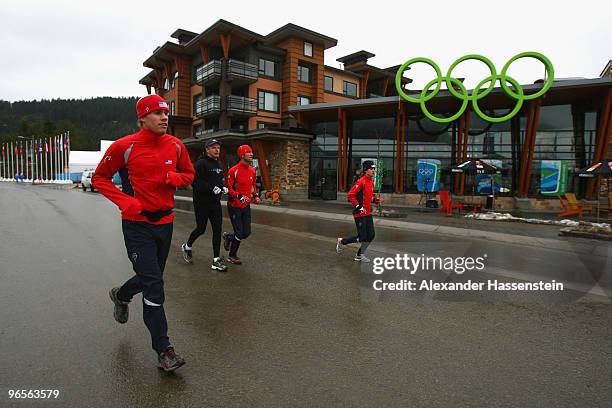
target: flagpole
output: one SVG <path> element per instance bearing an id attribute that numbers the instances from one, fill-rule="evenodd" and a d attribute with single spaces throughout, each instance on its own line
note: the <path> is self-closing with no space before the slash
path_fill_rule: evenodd
<path id="1" fill-rule="evenodd" d="M 43 182 L 46 182 L 47 178 L 47 159 L 46 157 L 47 145 L 46 141 L 43 137 L 43 146 L 42 159 L 41 159 L 43 167 Z"/>
<path id="2" fill-rule="evenodd" d="M 59 138 L 59 150 L 60 148 L 59 154 L 60 152 L 59 159 L 60 162 L 59 167 L 61 171 L 60 174 L 60 181 L 64 181 L 63 153 L 63 133 Z"/>
<path id="3" fill-rule="evenodd" d="M 34 163 L 35 159 L 34 155 L 34 151 L 35 143 L 33 138 L 32 141 L 30 143 L 30 154 L 31 152 L 30 161 L 30 168 L 31 172 L 30 177 L 30 181 L 33 183 L 35 179 L 34 176 Z"/>
<path id="4" fill-rule="evenodd" d="M 58 181 L 62 182 L 63 180 L 63 168 L 62 157 L 63 153 L 62 146 L 62 141 L 63 135 L 59 135 L 58 138 Z"/>
<path id="5" fill-rule="evenodd" d="M 62 162 L 62 180 L 65 181 L 66 181 L 65 169 L 65 147 L 64 149 L 65 137 L 63 133 L 62 135 L 61 146 L 62 156 L 61 154 Z"/>
<path id="6" fill-rule="evenodd" d="M 52 178 L 53 182 L 57 182 L 57 150 L 56 152 L 57 144 L 57 136 L 53 136 L 52 160 L 53 165 Z"/>
<path id="7" fill-rule="evenodd" d="M 29 181 L 29 171 L 28 154 L 29 150 L 28 149 L 28 141 L 25 141 L 25 147 L 26 145 L 25 152 L 25 170 L 26 180 Z"/>
<path id="8" fill-rule="evenodd" d="M 70 169 L 70 131 L 68 131 L 67 134 L 67 162 L 69 178 L 72 184 L 72 181 Z"/>

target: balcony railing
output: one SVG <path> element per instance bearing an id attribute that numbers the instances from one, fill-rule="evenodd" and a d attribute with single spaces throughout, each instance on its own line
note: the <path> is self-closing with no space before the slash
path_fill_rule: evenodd
<path id="1" fill-rule="evenodd" d="M 208 63 L 197 69 L 196 74 L 196 83 L 202 83 L 214 78 L 220 78 L 222 74 L 222 60 L 213 60 Z"/>
<path id="2" fill-rule="evenodd" d="M 211 114 L 220 112 L 221 108 L 221 97 L 217 95 L 213 95 L 196 102 L 196 107 L 195 111 L 197 116 L 205 116 Z"/>
<path id="3" fill-rule="evenodd" d="M 256 114 L 257 110 L 257 101 L 256 99 L 239 96 L 231 95 L 227 97 L 227 107 L 228 111 L 238 112 L 246 114 Z"/>
<path id="4" fill-rule="evenodd" d="M 227 72 L 229 77 L 245 79 L 252 81 L 257 80 L 258 76 L 258 67 L 255 65 L 232 59 L 229 58 L 227 68 L 228 68 Z"/>

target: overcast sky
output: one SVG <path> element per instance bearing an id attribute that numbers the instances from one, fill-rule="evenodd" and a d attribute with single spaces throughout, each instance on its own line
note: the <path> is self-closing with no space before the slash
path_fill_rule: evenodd
<path id="1" fill-rule="evenodd" d="M 337 67 L 336 58 L 364 49 L 377 55 L 368 62 L 379 67 L 397 65 L 413 57 L 422 56 L 435 60 L 444 73 L 455 59 L 467 53 L 478 53 L 489 57 L 499 70 L 508 59 L 519 52 L 531 50 L 543 53 L 554 63 L 556 77 L 597 77 L 612 57 L 612 6 L 610 1 L 581 0 L 572 2 L 517 0 L 511 2 L 479 1 L 377 1 L 319 1 L 299 2 L 286 0 L 282 2 L 248 1 L 122 1 L 111 0 L 94 2 L 65 0 L 45 1 L 22 0 L 5 2 L 0 9 L 0 33 L 0 99 L 9 101 L 58 98 L 83 98 L 101 96 L 142 96 L 147 90 L 137 81 L 150 71 L 141 65 L 156 47 L 171 39 L 170 34 L 179 28 L 199 33 L 221 18 L 264 35 L 290 22 L 337 39 L 338 45 L 326 51 L 325 63 Z M 508 73 L 522 83 L 530 83 L 543 76 L 543 65 L 525 60 L 514 64 Z M 468 77 L 467 86 L 473 86 L 486 76 L 486 69 L 476 63 L 466 63 L 458 68 L 453 77 Z M 413 74 L 418 79 L 416 86 L 434 78 L 425 66 L 415 66 Z"/>

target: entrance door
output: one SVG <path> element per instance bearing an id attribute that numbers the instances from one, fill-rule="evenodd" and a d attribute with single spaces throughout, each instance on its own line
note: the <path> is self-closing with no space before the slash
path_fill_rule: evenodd
<path id="1" fill-rule="evenodd" d="M 309 191 L 309 198 L 312 199 L 333 200 L 337 200 L 337 159 L 319 158 L 313 158 L 311 164 Z"/>

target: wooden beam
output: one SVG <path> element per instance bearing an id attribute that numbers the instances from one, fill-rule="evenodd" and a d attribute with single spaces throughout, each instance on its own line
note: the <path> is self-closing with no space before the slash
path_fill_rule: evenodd
<path id="1" fill-rule="evenodd" d="M 259 167 L 261 175 L 263 187 L 267 190 L 272 190 L 272 185 L 270 175 L 269 168 L 266 161 L 266 154 L 264 146 L 261 140 L 253 140 L 253 145 L 257 154 L 258 162 Z"/>
<path id="2" fill-rule="evenodd" d="M 385 79 L 383 89 L 383 96 L 387 96 L 388 89 L 389 83 L 389 79 L 388 75 Z"/>
<path id="3" fill-rule="evenodd" d="M 531 133 L 531 128 L 533 124 L 533 119 L 535 111 L 533 103 L 530 103 L 527 114 L 527 130 L 526 128 L 523 144 L 523 148 L 521 154 L 520 170 L 519 175 L 518 196 L 523 198 L 526 197 L 525 188 L 525 175 L 528 167 L 527 163 L 529 158 L 529 147 L 531 144 L 530 140 L 532 132 Z"/>
<path id="4" fill-rule="evenodd" d="M 461 163 L 461 158 L 463 157 L 462 153 L 463 139 L 463 130 L 465 126 L 465 122 L 463 114 L 459 118 L 456 146 L 456 162 L 452 165 L 457 165 Z M 459 193 L 460 182 L 461 178 L 459 173 L 455 173 L 455 180 L 454 189 L 455 195 Z"/>
<path id="5" fill-rule="evenodd" d="M 199 46 L 202 58 L 203 64 L 207 64 L 209 61 L 209 52 L 208 47 L 201 43 L 200 42 Z"/>
<path id="6" fill-rule="evenodd" d="M 220 34 L 220 39 L 223 51 L 224 57 L 226 60 L 229 59 L 229 55 L 231 39 L 231 33 L 228 33 L 224 34 Z"/>
<path id="7" fill-rule="evenodd" d="M 401 156 L 400 148 L 401 122 L 401 115 L 402 105 L 398 103 L 398 107 L 396 111 L 396 121 L 395 144 L 395 148 L 396 152 L 395 161 L 395 169 L 396 167 L 395 176 L 395 193 L 399 193 L 399 171 Z"/>
<path id="8" fill-rule="evenodd" d="M 343 135 L 344 143 L 344 163 L 342 171 L 343 171 L 343 179 L 344 177 L 343 183 L 345 191 L 349 190 L 348 189 L 348 143 L 347 128 L 346 111 L 343 110 L 342 113 Z"/>
<path id="9" fill-rule="evenodd" d="M 401 159 L 400 164 L 401 164 L 400 171 L 400 193 L 404 192 L 405 167 L 405 149 L 407 122 L 407 113 L 403 108 L 402 113 L 401 141 L 400 146 Z"/>
<path id="10" fill-rule="evenodd" d="M 470 113 L 467 109 L 464 115 L 464 131 L 463 144 L 462 161 L 466 161 L 468 157 L 467 156 L 469 145 L 469 141 L 470 117 Z M 465 189 L 465 174 L 461 173 L 460 191 L 460 195 L 464 195 Z"/>
<path id="11" fill-rule="evenodd" d="M 531 143 L 529 151 L 529 158 L 527 164 L 527 169 L 525 177 L 525 188 L 524 193 L 526 197 L 529 192 L 529 187 L 531 183 L 532 168 L 534 155 L 535 151 L 537 128 L 538 130 L 541 108 L 540 110 L 542 100 L 543 99 L 539 98 L 533 102 L 535 103 L 534 122 L 532 128 L 532 132 Z"/>
<path id="12" fill-rule="evenodd" d="M 343 129 L 342 122 L 342 110 L 338 108 L 337 128 L 337 132 L 338 136 L 337 137 L 338 153 L 337 176 L 338 180 L 337 187 L 338 191 L 343 191 L 343 187 L 342 183 L 343 177 L 342 171 L 343 153 L 343 144 L 342 127 Z"/>
<path id="13" fill-rule="evenodd" d="M 530 103 L 528 116 L 528 120 L 523 147 L 521 162 L 521 170 L 519 184 L 519 197 L 527 197 L 531 180 L 532 168 L 532 164 L 534 155 L 536 139 L 536 134 L 539 123 L 540 111 L 540 107 L 542 102 L 542 98 L 538 98 Z"/>
<path id="14" fill-rule="evenodd" d="M 592 165 L 606 158 L 607 150 L 610 136 L 609 132 L 610 126 L 609 128 L 610 117 L 612 113 L 612 89 L 608 89 L 600 114 L 596 137 L 596 144 L 593 158 Z M 586 195 L 589 199 L 595 197 L 595 186 L 599 184 L 599 177 L 597 177 L 588 181 Z"/>
<path id="15" fill-rule="evenodd" d="M 369 70 L 365 70 L 361 82 L 360 97 L 363 98 L 367 98 L 367 88 L 370 71 Z"/>

